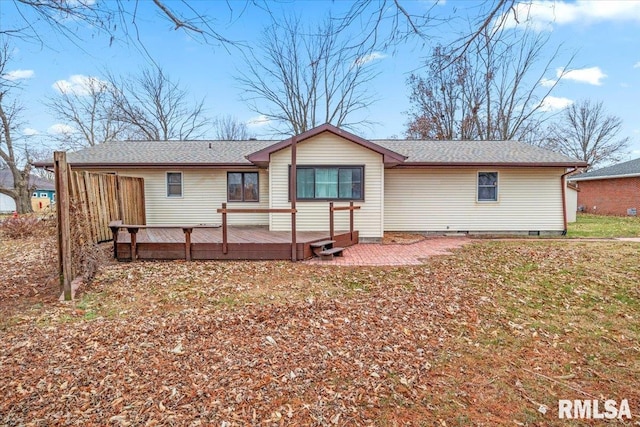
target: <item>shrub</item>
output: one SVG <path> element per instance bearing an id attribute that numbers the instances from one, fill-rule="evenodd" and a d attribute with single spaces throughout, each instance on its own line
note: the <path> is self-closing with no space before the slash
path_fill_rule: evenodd
<path id="1" fill-rule="evenodd" d="M 7 237 L 11 239 L 16 239 L 39 235 L 50 235 L 55 228 L 55 222 L 45 220 L 35 215 L 29 214 L 6 218 L 0 223 L 0 231 Z"/>

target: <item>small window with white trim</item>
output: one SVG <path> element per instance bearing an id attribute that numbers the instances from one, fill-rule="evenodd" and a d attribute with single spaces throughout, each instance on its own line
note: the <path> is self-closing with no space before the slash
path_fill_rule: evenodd
<path id="1" fill-rule="evenodd" d="M 166 176 L 167 188 L 167 197 L 177 197 L 179 198 L 183 196 L 183 181 L 182 172 L 167 172 Z"/>
<path id="2" fill-rule="evenodd" d="M 40 198 L 48 198 L 48 194 L 45 192 L 41 193 L 40 194 Z"/>
<path id="3" fill-rule="evenodd" d="M 477 198 L 478 202 L 494 202 L 498 200 L 498 172 L 478 172 L 477 189 Z"/>

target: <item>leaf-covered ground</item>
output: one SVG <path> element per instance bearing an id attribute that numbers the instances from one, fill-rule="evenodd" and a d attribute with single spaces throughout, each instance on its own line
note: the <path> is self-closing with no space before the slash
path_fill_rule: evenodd
<path id="1" fill-rule="evenodd" d="M 568 425 L 557 419 L 558 399 L 629 399 L 635 420 L 640 416 L 640 300 L 640 244 L 619 242 L 483 241 L 468 246 L 449 256 L 432 258 L 423 265 L 400 268 L 343 268 L 280 262 L 153 262 L 107 265 L 74 303 L 54 302 L 51 285 L 29 285 L 27 262 L 13 269 L 11 260 L 22 260 L 24 250 L 37 260 L 38 243 L 2 242 L 2 283 L 12 283 L 1 292 L 13 294 L 23 287 L 38 290 L 0 297 L 4 317 L 0 326 L 0 425 L 389 425 Z M 13 279 L 16 270 L 26 273 Z"/>

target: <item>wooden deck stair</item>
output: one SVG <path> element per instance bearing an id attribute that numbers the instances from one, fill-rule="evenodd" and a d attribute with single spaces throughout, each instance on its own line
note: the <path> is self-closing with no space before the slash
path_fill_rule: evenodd
<path id="1" fill-rule="evenodd" d="M 310 243 L 313 253 L 321 259 L 326 261 L 331 260 L 336 256 L 342 256 L 343 254 L 344 248 L 340 247 L 334 247 L 335 240 L 325 240 L 321 241 L 315 242 Z"/>

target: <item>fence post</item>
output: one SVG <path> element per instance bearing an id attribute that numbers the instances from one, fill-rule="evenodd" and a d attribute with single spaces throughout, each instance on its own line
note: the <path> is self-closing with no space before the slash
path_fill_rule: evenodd
<path id="1" fill-rule="evenodd" d="M 71 287 L 72 275 L 72 255 L 71 242 L 69 192 L 68 167 L 66 157 L 66 152 L 54 152 L 54 167 L 56 186 L 58 229 L 59 273 L 60 286 L 64 295 L 64 299 L 68 301 L 72 299 L 72 291 Z"/>
<path id="2" fill-rule="evenodd" d="M 334 231 L 334 203 L 330 201 L 329 206 L 330 214 L 329 218 L 330 238 L 333 241 L 335 236 Z"/>
<path id="3" fill-rule="evenodd" d="M 222 244 L 223 254 L 227 254 L 228 253 L 227 230 L 227 213 L 226 211 L 227 205 L 226 203 L 222 203 Z"/>

